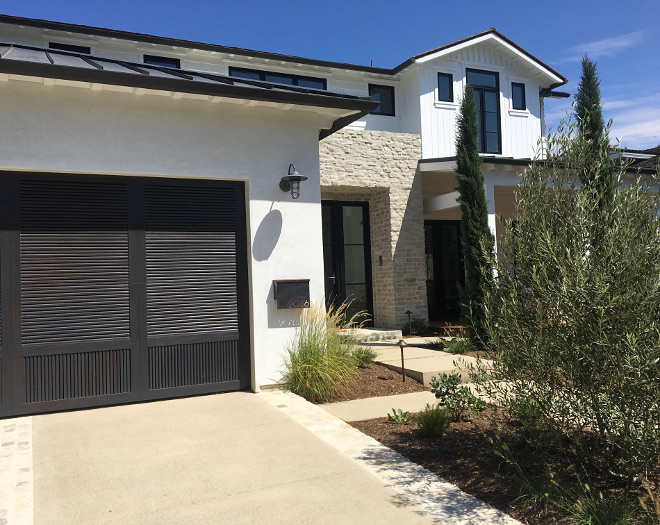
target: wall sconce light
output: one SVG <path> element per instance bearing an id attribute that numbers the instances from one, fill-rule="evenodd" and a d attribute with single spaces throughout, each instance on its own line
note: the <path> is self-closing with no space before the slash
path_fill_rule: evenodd
<path id="1" fill-rule="evenodd" d="M 300 175 L 293 164 L 290 164 L 288 171 L 288 175 L 282 178 L 279 184 L 280 189 L 284 192 L 291 192 L 292 199 L 297 199 L 300 194 L 300 182 L 308 179 L 308 177 Z"/>

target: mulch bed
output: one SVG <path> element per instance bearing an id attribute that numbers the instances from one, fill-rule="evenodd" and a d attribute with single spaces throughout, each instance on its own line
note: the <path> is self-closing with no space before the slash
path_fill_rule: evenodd
<path id="1" fill-rule="evenodd" d="M 413 422 L 406 425 L 389 423 L 387 417 L 348 423 L 362 432 L 372 437 L 384 445 L 398 452 L 410 460 L 424 467 L 457 486 L 462 490 L 486 502 L 496 508 L 523 522 L 551 524 L 558 521 L 549 516 L 543 521 L 539 521 L 538 513 L 527 509 L 515 502 L 517 494 L 497 476 L 497 457 L 493 454 L 491 440 L 494 436 L 490 421 L 491 417 L 498 417 L 496 408 L 489 406 L 484 412 L 475 415 L 473 422 L 457 422 L 452 424 L 444 436 L 432 439 L 418 437 L 417 423 Z"/>
<path id="2" fill-rule="evenodd" d="M 378 397 L 424 391 L 429 389 L 410 377 L 406 377 L 405 383 L 400 373 L 392 370 L 380 364 L 374 363 L 366 367 L 357 369 L 353 376 L 353 381 L 344 389 L 339 390 L 326 402 L 332 402 L 345 401 L 373 397 Z"/>
<path id="3" fill-rule="evenodd" d="M 386 417 L 350 423 L 354 427 L 416 463 L 424 467 L 469 493 L 524 523 L 548 525 L 558 524 L 567 517 L 567 511 L 558 507 L 552 507 L 545 513 L 520 501 L 515 487 L 498 473 L 502 459 L 494 454 L 493 440 L 495 436 L 494 427 L 507 428 L 510 424 L 502 409 L 490 405 L 482 412 L 474 414 L 473 421 L 454 422 L 444 436 L 433 439 L 419 437 L 416 422 L 397 424 L 389 422 Z M 376 363 L 358 370 L 351 388 L 335 396 L 332 401 L 338 401 L 421 391 L 430 389 L 409 378 L 402 382 L 400 374 Z M 612 479 L 591 479 L 607 497 L 613 497 L 620 491 L 612 485 Z M 565 455 L 563 459 L 559 457 L 550 466 L 554 472 L 565 472 L 568 466 Z"/>

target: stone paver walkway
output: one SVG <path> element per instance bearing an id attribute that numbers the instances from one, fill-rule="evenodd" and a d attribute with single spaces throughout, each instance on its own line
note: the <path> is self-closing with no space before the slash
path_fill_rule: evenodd
<path id="1" fill-rule="evenodd" d="M 516 520 L 470 495 L 466 494 L 453 485 L 355 429 L 340 419 L 328 413 L 320 406 L 315 405 L 291 393 L 275 390 L 262 392 L 258 395 L 315 434 L 322 440 L 363 467 L 395 490 L 398 495 L 398 504 L 405 506 L 416 506 L 420 513 L 432 516 L 433 520 L 440 524 L 453 525 L 520 524 Z"/>
<path id="2" fill-rule="evenodd" d="M 22 417 L 4 420 L 0 420 L 0 525 L 32 525 L 34 509 L 33 504 L 33 469 L 32 446 L 32 417 Z"/>

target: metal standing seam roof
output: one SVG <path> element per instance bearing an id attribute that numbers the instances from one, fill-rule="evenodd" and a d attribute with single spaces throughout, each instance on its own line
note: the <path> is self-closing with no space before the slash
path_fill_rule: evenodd
<path id="1" fill-rule="evenodd" d="M 336 119 L 331 128 L 321 131 L 320 138 L 324 138 L 349 123 L 373 111 L 379 105 L 368 98 L 269 82 L 243 79 L 216 74 L 170 68 L 106 58 L 66 51 L 48 49 L 18 44 L 0 42 L 0 73 L 13 74 L 160 90 L 290 104 L 351 110 L 355 113 Z"/>
<path id="2" fill-rule="evenodd" d="M 259 51 L 215 44 L 211 44 L 139 33 L 38 19 L 34 19 L 0 14 L 0 23 L 4 23 L 34 27 L 80 34 L 114 38 L 126 40 L 135 40 L 149 43 L 195 49 L 289 62 L 293 63 L 387 75 L 395 75 L 413 64 L 418 59 L 434 53 L 454 47 L 489 34 L 493 34 L 519 51 L 541 67 L 562 79 L 560 85 L 567 84 L 567 79 L 526 50 L 497 31 L 493 28 L 482 32 L 416 55 L 406 60 L 393 68 L 376 67 L 300 57 L 271 52 Z"/>

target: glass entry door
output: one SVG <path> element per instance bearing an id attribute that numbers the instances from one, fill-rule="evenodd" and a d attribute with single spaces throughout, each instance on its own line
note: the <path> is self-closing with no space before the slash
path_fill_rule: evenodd
<path id="1" fill-rule="evenodd" d="M 325 285 L 326 305 L 339 304 L 345 300 L 352 301 L 347 318 L 359 311 L 367 311 L 370 317 L 373 318 L 371 275 L 371 262 L 369 227 L 369 211 L 367 202 L 322 201 L 322 208 Z"/>
<path id="2" fill-rule="evenodd" d="M 425 221 L 426 270 L 427 274 L 427 294 L 429 318 L 433 320 L 454 321 L 460 319 L 460 303 L 459 290 L 465 283 L 462 249 L 460 241 L 460 221 Z"/>

